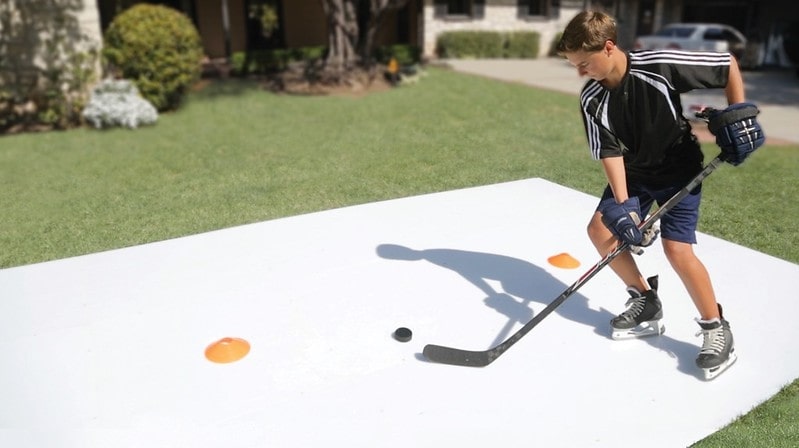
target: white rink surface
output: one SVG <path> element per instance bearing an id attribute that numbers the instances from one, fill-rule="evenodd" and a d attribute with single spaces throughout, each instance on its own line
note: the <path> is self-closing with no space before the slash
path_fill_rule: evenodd
<path id="1" fill-rule="evenodd" d="M 694 364 L 701 338 L 697 336 L 696 311 L 657 245 L 638 258 L 646 275 L 659 273 L 665 308 L 665 335 L 644 340 L 611 341 L 607 321 L 624 307 L 625 294 L 620 283 L 607 268 L 489 367 L 479 369 L 426 363 L 420 353 L 427 343 L 482 350 L 509 336 L 599 260 L 583 230 L 596 198 L 538 179 L 533 179 L 376 203 L 265 222 L 146 245 L 0 271 L 0 446 L 17 448 L 164 447 L 483 447 L 492 446 L 619 447 L 637 440 L 649 447 L 685 447 L 726 425 L 799 376 L 799 327 L 794 323 L 799 307 L 790 279 L 799 278 L 799 266 L 702 234 L 697 250 L 710 271 L 737 341 L 738 363 L 712 382 L 704 382 Z M 205 346 L 223 337 L 241 337 L 251 343 L 251 352 L 239 362 L 217 365 L 204 358 Z M 547 257 L 566 251 L 583 263 L 575 270 L 550 266 Z M 398 343 L 390 335 L 400 325 L 414 330 L 411 342 Z"/>

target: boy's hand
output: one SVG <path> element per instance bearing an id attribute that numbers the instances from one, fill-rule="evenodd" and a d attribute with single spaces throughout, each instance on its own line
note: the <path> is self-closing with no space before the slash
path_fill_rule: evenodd
<path id="1" fill-rule="evenodd" d="M 626 243 L 633 246 L 641 246 L 643 237 L 637 225 L 641 222 L 640 215 L 641 215 L 639 201 L 637 197 L 632 197 L 621 203 L 617 203 L 613 197 L 605 200 L 600 203 L 599 210 L 602 215 L 602 222 L 617 238 Z M 647 242 L 651 244 L 651 240 Z"/>
<path id="2" fill-rule="evenodd" d="M 736 103 L 721 111 L 714 110 L 709 113 L 708 122 L 709 131 L 716 137 L 716 143 L 722 150 L 724 160 L 735 166 L 739 165 L 753 152 L 765 142 L 765 137 L 762 129 L 756 118 L 759 111 L 753 103 Z"/>

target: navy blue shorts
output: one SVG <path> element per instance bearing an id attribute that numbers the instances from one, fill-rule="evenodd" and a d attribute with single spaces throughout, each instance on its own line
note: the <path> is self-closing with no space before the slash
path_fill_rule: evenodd
<path id="1" fill-rule="evenodd" d="M 659 220 L 660 236 L 665 239 L 692 244 L 696 244 L 696 232 L 699 215 L 699 207 L 701 200 L 701 183 Z M 683 187 L 669 187 L 662 189 L 653 189 L 638 185 L 628 185 L 628 196 L 638 196 L 643 216 L 647 215 L 654 202 L 661 206 Z M 614 197 L 612 191 L 608 185 L 602 195 L 602 200 Z"/>

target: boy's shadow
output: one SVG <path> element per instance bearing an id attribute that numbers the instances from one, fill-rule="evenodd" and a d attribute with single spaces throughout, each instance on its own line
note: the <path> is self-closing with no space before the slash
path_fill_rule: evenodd
<path id="1" fill-rule="evenodd" d="M 486 253 L 443 248 L 418 250 L 395 244 L 380 244 L 375 251 L 383 259 L 410 261 L 424 260 L 455 272 L 485 293 L 484 304 L 509 319 L 489 346 L 492 347 L 501 343 L 509 337 L 516 324 L 526 324 L 535 316 L 530 304 L 534 302 L 547 305 L 569 287 L 541 268 L 527 261 L 507 256 Z M 560 316 L 593 328 L 595 333 L 610 338 L 609 321 L 616 315 L 603 308 L 596 310 L 589 307 L 587 298 L 577 292 L 554 311 Z M 696 346 L 673 339 L 665 335 L 641 339 L 678 360 L 678 368 L 681 372 L 699 377 L 700 371 L 692 364 L 684 362 L 696 353 Z M 498 282 L 500 291 L 494 288 L 489 281 Z"/>
<path id="2" fill-rule="evenodd" d="M 403 246 L 391 244 L 383 244 L 377 247 L 377 252 L 380 257 L 393 260 L 417 261 L 423 260 L 451 270 L 463 277 L 485 294 L 484 304 L 505 316 L 509 319 L 490 346 L 503 342 L 517 323 L 525 324 L 533 318 L 534 313 L 530 306 L 532 302 L 547 305 L 568 287 L 540 267 L 524 260 L 501 255 L 452 249 L 436 249 L 416 250 Z M 601 331 L 605 330 L 608 322 L 613 316 L 606 310 L 598 311 L 588 307 L 588 298 L 576 292 L 555 311 L 562 316 Z M 498 282 L 499 288 L 493 288 L 489 281 Z"/>

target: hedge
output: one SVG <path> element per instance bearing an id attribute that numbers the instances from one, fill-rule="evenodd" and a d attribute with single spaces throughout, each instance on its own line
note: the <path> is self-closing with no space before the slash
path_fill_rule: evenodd
<path id="1" fill-rule="evenodd" d="M 540 33 L 533 31 L 499 32 L 495 31 L 449 31 L 439 35 L 437 39 L 436 52 L 439 57 L 446 58 L 537 58 L 539 53 Z"/>

